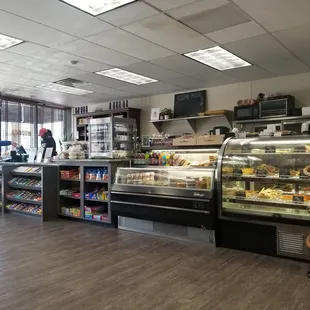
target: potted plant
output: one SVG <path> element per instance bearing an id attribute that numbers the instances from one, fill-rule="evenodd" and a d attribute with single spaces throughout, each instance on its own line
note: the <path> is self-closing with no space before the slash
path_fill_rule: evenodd
<path id="1" fill-rule="evenodd" d="M 172 118 L 172 109 L 168 108 L 166 108 L 162 110 L 161 113 L 164 117 L 164 119 L 168 119 Z"/>

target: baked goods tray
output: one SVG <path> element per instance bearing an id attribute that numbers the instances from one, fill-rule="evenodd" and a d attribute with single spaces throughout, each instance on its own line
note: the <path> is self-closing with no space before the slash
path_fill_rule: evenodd
<path id="1" fill-rule="evenodd" d="M 310 184 L 310 178 L 289 177 L 279 178 L 281 177 L 268 176 L 264 177 L 250 176 L 243 176 L 227 175 L 223 175 L 222 178 L 227 180 L 227 179 L 231 181 L 242 181 L 255 182 L 274 183 L 290 183 L 297 184 L 295 183 L 302 184 Z"/>
<path id="2" fill-rule="evenodd" d="M 301 202 L 297 202 L 281 200 L 277 200 L 261 199 L 258 198 L 254 199 L 238 197 L 234 198 L 225 198 L 225 197 L 222 199 L 226 202 L 235 203 L 246 203 L 267 206 L 272 206 L 281 207 L 281 206 L 293 209 L 299 209 L 308 210 L 308 208 L 310 213 L 310 202 L 309 204 Z"/>

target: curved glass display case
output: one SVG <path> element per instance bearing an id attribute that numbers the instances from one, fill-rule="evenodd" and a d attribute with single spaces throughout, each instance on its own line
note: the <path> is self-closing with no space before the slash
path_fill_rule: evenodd
<path id="1" fill-rule="evenodd" d="M 214 169 L 210 168 L 175 167 L 149 167 L 145 168 L 118 168 L 116 176 L 116 180 L 114 185 L 113 190 L 121 190 L 139 193 L 151 193 L 171 196 L 211 198 L 213 189 L 214 179 Z"/>
<path id="2" fill-rule="evenodd" d="M 304 220 L 310 220 L 310 136 L 285 136 L 283 137 L 260 137 L 241 139 L 233 138 L 226 141 L 222 149 L 218 169 L 218 177 L 220 182 L 219 191 L 219 198 L 221 207 L 220 215 L 224 217 L 241 217 L 251 219 L 255 216 L 260 217 L 270 218 L 274 221 L 278 220 L 282 218 Z"/>

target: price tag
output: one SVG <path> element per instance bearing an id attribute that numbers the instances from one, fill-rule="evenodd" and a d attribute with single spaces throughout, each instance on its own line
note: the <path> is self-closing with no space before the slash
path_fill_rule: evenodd
<path id="1" fill-rule="evenodd" d="M 289 178 L 290 176 L 290 170 L 287 168 L 285 168 L 281 167 L 279 171 L 279 177 L 282 178 Z"/>
<path id="2" fill-rule="evenodd" d="M 265 146 L 265 153 L 275 153 L 276 151 L 276 150 L 275 146 Z"/>
<path id="3" fill-rule="evenodd" d="M 281 131 L 277 131 L 274 133 L 274 137 L 278 137 L 282 136 L 282 132 Z"/>
<path id="4" fill-rule="evenodd" d="M 236 197 L 241 198 L 246 198 L 246 194 L 245 191 L 237 191 L 236 193 Z"/>
<path id="5" fill-rule="evenodd" d="M 304 197 L 302 196 L 297 195 L 293 195 L 293 202 L 304 203 Z"/>
<path id="6" fill-rule="evenodd" d="M 267 171 L 265 170 L 257 169 L 256 172 L 256 176 L 259 177 L 266 177 L 267 175 Z"/>

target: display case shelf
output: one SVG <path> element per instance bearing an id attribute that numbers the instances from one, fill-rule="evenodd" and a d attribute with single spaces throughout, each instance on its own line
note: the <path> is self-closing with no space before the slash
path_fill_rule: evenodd
<path id="1" fill-rule="evenodd" d="M 108 203 L 108 200 L 93 199 L 90 199 L 86 198 L 83 200 L 91 202 Z"/>
<path id="2" fill-rule="evenodd" d="M 76 182 L 80 182 L 80 179 L 72 178 L 60 178 L 61 181 Z"/>
<path id="3" fill-rule="evenodd" d="M 37 173 L 21 172 L 13 171 L 12 174 L 14 176 L 21 176 L 36 177 L 41 177 L 41 173 Z"/>
<path id="4" fill-rule="evenodd" d="M 28 216 L 39 218 L 42 218 L 42 215 L 40 214 L 30 212 L 18 210 L 10 209 L 9 208 L 10 212 L 17 214 Z"/>
<path id="5" fill-rule="evenodd" d="M 309 184 L 310 187 L 310 178 L 287 177 L 286 178 L 274 177 L 266 177 L 246 176 L 227 176 L 225 175 L 221 178 L 226 181 L 234 181 L 255 182 L 259 182 L 272 184 L 279 183 L 284 183 L 305 184 Z"/>
<path id="6" fill-rule="evenodd" d="M 40 187 L 30 186 L 22 185 L 14 184 L 10 184 L 9 182 L 9 186 L 10 188 L 19 189 L 31 190 L 36 191 L 42 191 L 41 185 Z"/>
<path id="7" fill-rule="evenodd" d="M 42 205 L 42 201 L 31 200 L 18 198 L 10 197 L 6 197 L 8 201 L 23 203 L 25 203 L 33 205 Z"/>
<path id="8" fill-rule="evenodd" d="M 106 181 L 94 180 L 85 180 L 86 183 L 95 183 L 104 184 L 108 184 L 109 182 L 110 181 Z"/>
<path id="9" fill-rule="evenodd" d="M 76 197 L 68 195 L 58 195 L 61 197 L 69 199 L 80 200 L 80 197 Z"/>

